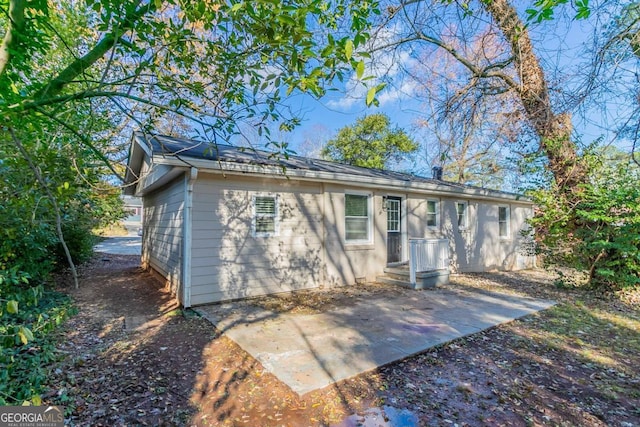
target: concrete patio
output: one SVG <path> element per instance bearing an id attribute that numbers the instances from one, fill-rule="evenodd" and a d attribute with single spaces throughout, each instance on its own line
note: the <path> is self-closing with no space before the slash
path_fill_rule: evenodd
<path id="1" fill-rule="evenodd" d="M 424 291 L 393 292 L 375 295 L 369 298 L 355 298 L 351 304 L 337 305 L 321 312 L 309 314 L 270 311 L 245 301 L 197 307 L 198 312 L 260 362 L 269 371 L 301 395 L 426 350 L 432 347 L 550 307 L 555 302 L 482 291 L 450 288 Z"/>

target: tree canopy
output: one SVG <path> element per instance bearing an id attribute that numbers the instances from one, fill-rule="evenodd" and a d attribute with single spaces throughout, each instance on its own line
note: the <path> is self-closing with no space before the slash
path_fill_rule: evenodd
<path id="1" fill-rule="evenodd" d="M 3 171 L 31 177 L 36 200 L 47 199 L 59 231 L 74 222 L 62 194 L 77 191 L 77 200 L 84 191 L 99 193 L 100 183 L 122 175 L 123 166 L 116 162 L 126 156 L 126 139 L 135 127 L 149 133 L 179 127 L 187 129 L 192 136 L 214 143 L 240 135 L 248 125 L 268 138 L 271 124 L 276 121 L 282 129 L 291 129 L 298 121 L 282 104 L 283 97 L 295 91 L 321 96 L 331 81 L 358 67 L 359 60 L 353 51 L 368 39 L 368 15 L 377 11 L 375 5 L 345 0 L 296 0 L 288 3 L 269 1 L 233 1 L 225 4 L 206 1 L 85 0 L 74 2 L 49 2 L 45 0 L 0 0 L 0 84 L 1 152 L 24 159 L 20 166 Z M 45 152 L 68 158 L 71 164 L 41 161 L 40 156 Z M 60 231 L 57 236 L 70 263 L 73 258 Z M 287 147 L 271 140 L 274 149 L 286 153 Z M 70 169 L 78 174 L 73 181 L 68 174 Z"/>
<path id="2" fill-rule="evenodd" d="M 340 129 L 336 137 L 328 141 L 322 151 L 322 155 L 331 160 L 357 166 L 380 169 L 389 169 L 392 161 L 399 162 L 408 154 L 415 152 L 419 148 L 418 144 L 409 137 L 406 132 L 398 127 L 391 128 L 389 116 L 381 113 L 377 113 L 358 118 L 354 124 Z"/>
<path id="3" fill-rule="evenodd" d="M 370 3 L 326 0 L 283 2 L 261 1 L 235 1 L 228 3 L 214 3 L 206 1 L 130 1 L 118 0 L 51 3 L 39 0 L 4 0 L 0 5 L 4 13 L 0 20 L 5 32 L 0 51 L 0 112 L 9 122 L 12 115 L 37 113 L 63 123 L 78 143 L 91 146 L 91 135 L 63 118 L 60 113 L 80 104 L 88 105 L 98 113 L 115 115 L 119 126 L 128 118 L 135 126 L 151 131 L 155 126 L 179 118 L 186 118 L 201 137 L 213 142 L 240 133 L 242 123 L 268 132 L 269 121 L 281 121 L 282 126 L 291 126 L 292 119 L 281 106 L 282 96 L 297 90 L 320 96 L 329 82 L 358 64 L 352 50 L 366 40 L 369 14 L 377 10 Z M 340 35 L 339 28 L 348 28 L 348 32 Z"/>
<path id="4" fill-rule="evenodd" d="M 274 121 L 283 129 L 291 129 L 298 121 L 281 102 L 292 91 L 321 96 L 332 80 L 357 67 L 362 60 L 353 52 L 368 39 L 368 15 L 378 12 L 375 3 L 340 0 L 247 1 L 213 2 L 205 0 L 89 0 L 53 2 L 45 0 L 0 0 L 0 231 L 0 330 L 1 334 L 0 361 L 10 367 L 19 365 L 20 346 L 34 339 L 35 328 L 49 327 L 43 316 L 49 317 L 38 302 L 42 294 L 42 284 L 53 270 L 68 261 L 77 283 L 74 265 L 90 256 L 93 244 L 91 229 L 101 221 L 116 219 L 123 214 L 118 189 L 110 185 L 122 175 L 127 139 L 134 128 L 150 133 L 184 129 L 192 136 L 213 143 L 242 135 L 244 128 L 251 127 L 267 137 Z M 0 403 L 40 402 L 36 387 L 24 380 L 26 369 L 11 368 L 4 375 L 19 386 L 3 387 Z M 287 146 L 271 140 L 273 148 L 286 154 Z M 51 316 L 52 327 L 63 316 Z"/>

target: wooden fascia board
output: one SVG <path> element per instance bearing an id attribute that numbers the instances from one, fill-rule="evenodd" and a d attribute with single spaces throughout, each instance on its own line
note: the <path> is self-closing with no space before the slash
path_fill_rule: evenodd
<path id="1" fill-rule="evenodd" d="M 203 173 L 264 177 L 268 176 L 275 179 L 294 179 L 304 181 L 332 183 L 370 188 L 379 190 L 400 191 L 436 196 L 453 197 L 467 199 L 477 199 L 489 201 L 521 203 L 527 205 L 534 205 L 529 199 L 521 195 L 495 192 L 491 190 L 476 188 L 464 188 L 458 189 L 443 185 L 397 180 L 386 178 L 378 178 L 349 174 L 307 170 L 301 169 L 289 169 L 285 171 L 280 167 L 229 162 L 222 162 L 192 158 L 182 160 L 174 157 L 165 156 L 153 158 L 157 164 L 189 166 L 196 167 Z"/>
<path id="2" fill-rule="evenodd" d="M 138 184 L 135 183 L 140 179 L 140 174 L 145 157 L 151 157 L 151 153 L 143 138 L 134 132 L 131 139 L 131 143 L 124 180 L 125 185 L 124 194 L 129 195 L 133 195 L 137 192 Z"/>
<path id="3" fill-rule="evenodd" d="M 162 165 L 154 164 L 148 173 L 141 177 L 136 187 L 135 196 L 143 196 L 148 193 L 152 192 L 175 179 L 190 168 L 180 166 Z"/>

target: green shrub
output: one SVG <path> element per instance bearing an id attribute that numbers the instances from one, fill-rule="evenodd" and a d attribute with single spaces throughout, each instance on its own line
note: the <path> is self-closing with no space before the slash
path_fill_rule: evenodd
<path id="1" fill-rule="evenodd" d="M 532 225 L 537 229 L 539 247 L 547 262 L 584 270 L 588 273 L 590 284 L 595 287 L 602 287 L 613 290 L 640 285 L 640 169 L 630 161 L 605 161 L 603 152 L 587 152 L 584 157 L 590 166 L 591 174 L 589 183 L 581 187 L 579 195 L 571 206 L 555 188 L 531 192 L 538 206 Z"/>
<path id="2" fill-rule="evenodd" d="M 30 285 L 29 276 L 14 269 L 0 271 L 0 355 L 0 405 L 20 405 L 24 403 L 39 404 L 42 390 L 47 377 L 46 366 L 56 359 L 54 337 L 51 332 L 67 318 L 73 311 L 69 298 L 57 292 L 48 291 L 41 285 Z"/>
<path id="3" fill-rule="evenodd" d="M 14 268 L 25 273 L 33 280 L 38 281 L 45 280 L 49 275 L 55 266 L 55 259 L 51 257 L 50 249 L 56 242 L 55 230 L 48 223 L 33 219 L 27 212 L 26 206 L 19 206 L 16 200 L 0 203 L 0 275 L 3 271 Z"/>
<path id="4" fill-rule="evenodd" d="M 80 211 L 76 211 L 71 214 L 66 216 L 66 220 L 62 228 L 65 241 L 75 264 L 80 264 L 88 260 L 93 255 L 93 247 L 97 242 L 97 237 L 91 232 L 97 222 L 85 212 Z M 57 258 L 57 264 L 63 266 L 67 266 L 67 259 L 60 241 L 56 239 L 55 247 L 51 248 L 55 251 Z"/>

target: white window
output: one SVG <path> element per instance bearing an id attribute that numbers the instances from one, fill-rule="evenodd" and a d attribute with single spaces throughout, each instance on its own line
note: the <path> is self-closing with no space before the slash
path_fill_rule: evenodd
<path id="1" fill-rule="evenodd" d="M 371 219 L 370 196 L 365 194 L 345 194 L 345 242 L 354 243 L 360 242 L 365 243 L 370 243 L 371 231 Z"/>
<path id="2" fill-rule="evenodd" d="M 276 236 L 279 230 L 278 217 L 278 197 L 269 195 L 265 196 L 260 195 L 253 197 L 253 221 L 252 225 L 254 237 L 263 237 Z"/>
<path id="3" fill-rule="evenodd" d="M 427 210 L 426 221 L 428 227 L 438 227 L 438 202 L 435 200 L 427 200 Z"/>
<path id="4" fill-rule="evenodd" d="M 468 204 L 464 202 L 457 202 L 456 204 L 457 220 L 457 224 L 459 229 L 466 229 L 468 226 Z"/>
<path id="5" fill-rule="evenodd" d="M 510 210 L 508 206 L 499 206 L 498 209 L 498 219 L 499 233 L 499 237 L 504 238 L 509 237 L 510 233 Z"/>
<path id="6" fill-rule="evenodd" d="M 387 199 L 386 203 L 387 213 L 387 232 L 400 232 L 400 200 L 396 199 Z"/>

